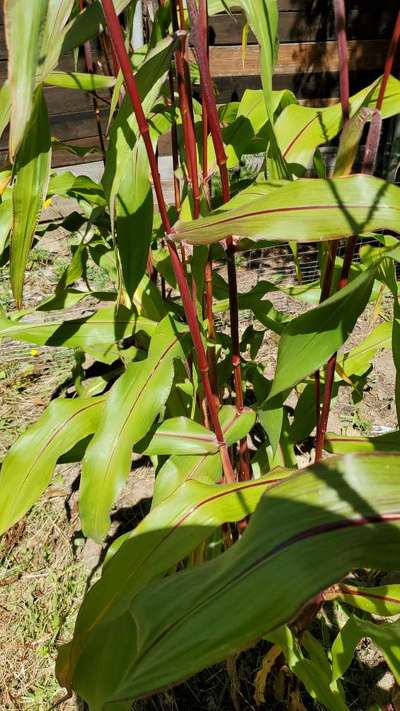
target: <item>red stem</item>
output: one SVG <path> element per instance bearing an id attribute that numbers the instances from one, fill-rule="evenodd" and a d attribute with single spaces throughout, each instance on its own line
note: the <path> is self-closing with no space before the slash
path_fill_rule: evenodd
<path id="1" fill-rule="evenodd" d="M 191 34 L 200 73 L 202 93 L 207 110 L 208 121 L 220 174 L 221 180 L 223 203 L 227 202 L 230 198 L 229 179 L 224 148 L 215 97 L 213 90 L 206 47 L 202 39 L 202 29 L 198 11 L 195 0 L 186 0 L 191 23 Z M 227 259 L 231 331 L 232 349 L 232 362 L 234 377 L 236 397 L 236 407 L 239 413 L 243 408 L 243 390 L 241 374 L 240 344 L 239 337 L 238 297 L 233 238 L 229 236 L 226 240 L 227 248 Z M 250 478 L 250 467 L 246 441 L 241 448 L 240 466 L 243 479 Z M 247 452 L 247 456 L 243 455 Z"/>
<path id="2" fill-rule="evenodd" d="M 386 59 L 384 70 L 384 74 L 381 82 L 379 95 L 378 96 L 376 107 L 379 110 L 381 110 L 388 80 L 391 72 L 400 37 L 400 11 L 399 9 L 397 16 L 393 32 Z"/>
<path id="3" fill-rule="evenodd" d="M 234 481 L 235 477 L 229 457 L 221 426 L 219 422 L 217 408 L 213 396 L 208 375 L 208 367 L 206 355 L 201 336 L 196 313 L 184 272 L 175 247 L 169 236 L 173 231 L 169 218 L 160 178 L 157 168 L 157 164 L 150 137 L 148 124 L 143 111 L 135 79 L 127 52 L 124 43 L 121 29 L 112 0 L 102 0 L 104 13 L 116 54 L 118 58 L 124 77 L 126 88 L 131 100 L 140 132 L 146 148 L 161 218 L 166 237 L 172 265 L 179 288 L 186 317 L 192 337 L 198 360 L 199 369 L 212 423 L 220 447 L 221 457 L 226 481 Z"/>

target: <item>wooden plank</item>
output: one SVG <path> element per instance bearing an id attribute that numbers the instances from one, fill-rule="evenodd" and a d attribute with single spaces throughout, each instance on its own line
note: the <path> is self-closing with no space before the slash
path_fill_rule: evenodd
<path id="1" fill-rule="evenodd" d="M 335 72 L 322 72 L 320 73 L 294 74 L 290 75 L 284 74 L 275 74 L 273 80 L 273 86 L 274 90 L 288 89 L 292 90 L 301 102 L 323 105 L 325 98 L 339 97 L 339 74 Z M 259 76 L 227 77 L 215 77 L 214 82 L 217 93 L 218 103 L 240 100 L 246 89 L 261 89 L 261 81 Z M 380 71 L 364 71 L 350 72 L 350 86 L 352 94 L 366 86 L 379 76 Z"/>
<path id="2" fill-rule="evenodd" d="M 275 70 L 277 74 L 289 74 L 314 72 L 333 72 L 338 70 L 338 56 L 337 45 L 335 41 L 319 43 L 288 43 L 280 45 L 277 64 Z M 233 46 L 220 46 L 210 47 L 210 66 L 213 77 L 230 76 L 234 77 L 259 75 L 260 71 L 259 54 L 259 46 L 249 46 L 246 51 L 244 65 L 242 61 L 242 46 L 237 45 Z M 351 71 L 377 69 L 382 70 L 387 52 L 388 40 L 367 40 L 361 41 L 353 40 L 348 42 L 349 52 L 349 66 Z"/>
<path id="3" fill-rule="evenodd" d="M 335 40 L 336 34 L 332 7 L 327 7 L 325 12 L 316 13 L 296 11 L 281 12 L 279 16 L 278 34 L 281 42 L 310 42 L 330 40 Z M 359 8 L 349 7 L 347 22 L 347 31 L 348 39 L 387 39 L 391 37 L 397 11 L 395 7 L 384 9 L 376 4 L 360 14 Z M 242 32 L 245 20 L 243 13 L 235 13 L 231 15 L 225 14 L 217 15 L 209 19 L 209 43 L 213 46 L 242 44 Z M 247 40 L 248 44 L 256 44 L 256 38 L 250 31 Z"/>

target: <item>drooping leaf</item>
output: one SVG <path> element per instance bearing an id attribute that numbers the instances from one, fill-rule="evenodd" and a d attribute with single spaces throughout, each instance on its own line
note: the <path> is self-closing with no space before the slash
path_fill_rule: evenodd
<path id="1" fill-rule="evenodd" d="M 111 363 L 119 357 L 118 342 L 124 338 L 143 330 L 151 335 L 157 326 L 156 322 L 137 316 L 136 311 L 120 308 L 116 317 L 114 306 L 99 309 L 91 315 L 78 318 L 67 319 L 59 318 L 51 322 L 12 321 L 3 317 L 0 318 L 0 337 L 25 341 L 40 345 L 78 347 L 105 363 Z"/>
<path id="2" fill-rule="evenodd" d="M 304 377 L 314 372 L 322 365 L 343 345 L 353 328 L 358 317 L 368 302 L 375 276 L 376 270 L 372 268 L 361 273 L 346 286 L 317 307 L 293 319 L 283 332 L 279 344 L 276 372 L 269 397 L 272 397 L 301 381 Z"/>
<path id="3" fill-rule="evenodd" d="M 399 614 L 400 610 L 400 585 L 396 584 L 392 584 L 375 587 L 366 587 L 351 585 L 344 583 L 340 583 L 329 590 L 326 594 L 326 599 L 332 598 L 343 602 L 358 609 L 374 614 L 386 617 Z"/>
<path id="4" fill-rule="evenodd" d="M 148 431 L 167 400 L 172 385 L 174 372 L 173 363 L 174 359 L 184 357 L 183 344 L 184 328 L 167 315 L 158 326 L 151 342 L 147 360 L 132 363 L 114 385 L 110 391 L 101 426 L 87 449 L 83 463 L 80 496 L 80 511 L 83 529 L 86 535 L 99 540 L 106 534 L 109 524 L 109 513 L 114 502 L 129 474 L 131 464 L 132 448 L 135 443 L 141 440 Z"/>
<path id="5" fill-rule="evenodd" d="M 8 55 L 8 80 L 11 97 L 11 115 L 9 144 L 10 148 L 10 157 L 13 159 L 23 139 L 33 108 L 33 96 L 35 88 L 35 79 L 40 57 L 42 35 L 46 18 L 48 0 L 37 0 L 27 3 L 23 0 L 5 0 L 4 7 L 4 18 Z"/>
<path id="6" fill-rule="evenodd" d="M 341 436 L 330 432 L 326 436 L 324 447 L 329 453 L 342 454 L 352 452 L 369 452 L 378 451 L 385 452 L 400 451 L 400 431 L 393 431 L 381 435 L 368 437 L 348 436 Z"/>
<path id="7" fill-rule="evenodd" d="M 95 398 L 55 399 L 36 423 L 29 427 L 16 441 L 8 452 L 2 464 L 0 475 L 0 535 L 24 515 L 45 490 L 49 483 L 56 463 L 60 456 L 73 447 L 77 442 L 94 433 L 100 422 L 104 404 L 104 397 Z"/>
<path id="8" fill-rule="evenodd" d="M 188 677 L 203 668 L 218 662 L 262 636 L 293 619 L 306 602 L 322 590 L 341 579 L 350 569 L 360 567 L 387 569 L 397 569 L 400 537 L 399 497 L 397 483 L 400 472 L 400 457 L 395 455 L 349 455 L 342 458 L 332 458 L 304 470 L 267 490 L 261 500 L 243 537 L 223 555 L 199 567 L 172 575 L 147 587 L 129 601 L 130 575 L 137 576 L 128 561 L 133 540 L 122 546 L 105 570 L 106 580 L 92 590 L 78 618 L 70 661 L 75 666 L 77 653 L 82 652 L 77 666 L 68 669 L 74 687 L 89 704 L 98 705 L 136 698 Z M 145 551 L 153 542 L 152 535 L 138 535 L 135 541 L 141 550 L 141 561 L 145 561 Z M 170 523 L 161 533 L 170 542 L 178 528 Z M 117 581 L 122 578 L 126 592 L 124 603 L 117 593 Z M 115 568 L 126 555 L 122 576 Z M 110 662 L 116 655 L 120 663 L 111 668 Z M 90 629 L 92 636 L 86 645 L 84 640 Z M 121 629 L 129 630 L 121 642 Z M 192 537 L 199 530 L 197 525 L 192 527 Z M 243 606 L 243 599 L 251 599 L 251 604 Z M 231 612 L 227 613 L 227 595 Z"/>
<path id="9" fill-rule="evenodd" d="M 288 234 L 296 242 L 315 242 L 342 238 L 380 228 L 397 230 L 400 207 L 400 189 L 377 178 L 365 175 L 355 175 L 336 179 L 302 179 L 294 181 L 264 197 L 255 199 L 243 207 L 226 211 L 217 211 L 204 218 L 189 222 L 178 222 L 171 237 L 177 241 L 186 241 L 193 244 L 210 244 L 221 240 L 230 235 L 246 237 L 255 242 L 259 240 L 288 241 Z"/>
<path id="10" fill-rule="evenodd" d="M 55 71 L 47 74 L 45 78 L 45 83 L 54 86 L 60 87 L 66 89 L 78 89 L 86 91 L 97 91 L 99 90 L 113 87 L 115 83 L 115 78 L 111 76 L 98 74 L 93 74 L 74 72 Z"/>
<path id="11" fill-rule="evenodd" d="M 225 485 L 211 485 L 193 481 L 184 482 L 173 496 L 152 510 L 128 537 L 121 537 L 115 541 L 113 554 L 103 571 L 102 577 L 87 596 L 78 617 L 73 641 L 59 658 L 57 674 L 67 684 L 73 678 L 77 664 L 79 675 L 82 667 L 87 666 L 87 655 L 93 642 L 109 620 L 116 620 L 123 615 L 137 595 L 151 580 L 158 577 L 187 555 L 198 545 L 212 534 L 222 523 L 240 520 L 253 511 L 263 493 L 277 478 L 266 478 L 262 480 Z M 102 695 L 99 676 L 99 685 L 97 694 Z M 104 679 L 107 688 L 110 680 Z"/>
<path id="12" fill-rule="evenodd" d="M 10 276 L 14 296 L 18 309 L 21 305 L 25 270 L 36 227 L 46 194 L 49 177 L 51 158 L 51 147 L 50 132 L 47 108 L 42 89 L 38 88 L 35 93 L 32 112 L 24 134 L 21 146 L 16 156 L 14 167 L 15 183 L 13 189 L 13 220 L 11 240 Z"/>

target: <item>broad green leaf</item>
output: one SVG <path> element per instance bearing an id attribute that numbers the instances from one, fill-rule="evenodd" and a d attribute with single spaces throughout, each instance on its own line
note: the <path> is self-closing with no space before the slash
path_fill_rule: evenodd
<path id="1" fill-rule="evenodd" d="M 351 663 L 355 648 L 360 640 L 365 637 L 370 638 L 383 654 L 390 669 L 398 684 L 400 681 L 400 621 L 378 625 L 366 620 L 361 620 L 353 615 L 347 621 L 338 634 L 331 648 L 332 666 L 332 678 L 334 682 L 343 675 Z"/>
<path id="2" fill-rule="evenodd" d="M 223 523 L 241 520 L 254 510 L 263 492 L 276 480 L 272 477 L 257 481 L 236 483 L 232 485 L 210 485 L 195 481 L 187 481 L 178 488 L 176 493 L 151 511 L 128 537 L 121 537 L 125 542 L 121 546 L 121 539 L 116 539 L 117 550 L 103 569 L 102 576 L 86 597 L 78 617 L 73 640 L 59 660 L 57 673 L 67 685 L 74 675 L 76 664 L 80 675 L 80 669 L 87 668 L 88 658 L 92 645 L 109 623 L 124 615 L 139 592 L 152 580 L 159 577 L 210 536 Z M 106 686 L 110 682 L 105 678 Z M 98 694 L 102 693 L 99 686 Z"/>
<path id="3" fill-rule="evenodd" d="M 10 148 L 10 156 L 13 160 L 23 139 L 33 108 L 33 97 L 35 86 L 35 77 L 40 58 L 41 41 L 46 19 L 48 0 L 37 0 L 28 3 L 24 0 L 4 0 L 4 18 L 8 55 L 8 79 L 11 96 L 11 115 L 9 144 Z"/>
<path id="4" fill-rule="evenodd" d="M 388 452 L 400 451 L 400 431 L 392 431 L 379 436 L 369 437 L 347 436 L 341 436 L 330 432 L 326 436 L 324 447 L 329 453 L 342 454 L 352 452 L 371 452 L 375 451 Z"/>
<path id="5" fill-rule="evenodd" d="M 233 122 L 223 130 L 223 137 L 226 148 L 228 167 L 236 166 L 243 154 L 262 152 L 266 150 L 268 138 L 266 130 L 262 131 L 268 122 L 268 114 L 266 108 L 263 90 L 246 89 L 240 102 Z M 294 94 L 287 90 L 272 92 L 272 114 L 276 113 L 279 108 L 283 108 L 295 100 Z M 211 153 L 209 159 L 215 159 L 215 154 Z M 226 122 L 226 114 L 220 119 Z"/>
<path id="6" fill-rule="evenodd" d="M 74 18 L 70 22 L 65 29 L 63 38 L 62 53 L 68 52 L 81 45 L 86 41 L 97 35 L 99 28 L 105 24 L 103 12 L 100 0 L 95 0 Z M 114 8 L 119 15 L 132 0 L 113 0 Z"/>
<path id="7" fill-rule="evenodd" d="M 400 457 L 395 455 L 350 455 L 340 458 L 331 458 L 266 489 L 243 537 L 221 556 L 197 568 L 173 574 L 148 586 L 130 599 L 128 591 L 139 574 L 129 563 L 133 540 L 123 545 L 104 570 L 104 578 L 88 595 L 78 618 L 70 660 L 73 666 L 80 651 L 81 656 L 75 669 L 71 665 L 69 672 L 75 690 L 95 709 L 109 702 L 132 699 L 149 694 L 221 661 L 261 637 L 294 619 L 305 603 L 322 590 L 339 580 L 353 568 L 397 569 L 400 538 L 399 496 L 397 483 L 400 475 Z M 154 537 L 143 534 L 134 539 L 140 550 L 140 560 L 147 564 L 147 547 L 154 544 Z M 180 526 L 171 522 L 165 527 L 157 521 L 157 534 L 171 543 Z M 206 518 L 189 527 L 190 535 L 197 538 L 198 528 L 207 528 L 210 518 Z M 109 666 L 115 655 L 120 660 L 117 668 Z M 119 632 L 122 628 L 130 630 L 122 642 Z M 121 579 L 126 591 L 119 598 Z M 179 509 L 174 498 L 174 516 Z M 220 491 L 220 503 L 224 495 L 224 486 Z M 187 485 L 203 486 L 190 481 Z M 85 643 L 88 631 L 92 637 Z M 244 606 L 243 599 L 252 601 Z M 249 482 L 249 488 L 259 482 Z"/>
<path id="8" fill-rule="evenodd" d="M 390 348 L 392 337 L 392 323 L 384 321 L 380 324 L 368 334 L 364 341 L 341 356 L 338 357 L 338 363 L 348 377 L 355 375 L 360 376 L 367 370 L 378 351 L 385 348 Z"/>
<path id="9" fill-rule="evenodd" d="M 185 417 L 176 417 L 165 420 L 150 437 L 134 449 L 150 456 L 157 455 L 190 455 L 213 454 L 219 451 L 218 442 L 215 434 L 202 425 Z"/>
<path id="10" fill-rule="evenodd" d="M 332 598 L 343 602 L 351 606 L 370 613 L 385 617 L 400 614 L 400 585 L 396 584 L 392 584 L 375 587 L 365 587 L 350 585 L 344 583 L 340 583 L 327 592 L 326 599 Z"/>
<path id="11" fill-rule="evenodd" d="M 139 131 L 134 113 L 128 95 L 123 101 L 116 116 L 111 124 L 103 183 L 106 194 L 111 198 L 118 192 L 122 178 L 126 170 L 126 165 L 130 158 L 130 153 L 139 135 Z M 143 110 L 147 118 L 159 95 L 160 89 L 168 71 L 175 43 L 171 37 L 167 37 L 148 52 L 145 59 L 136 72 L 136 80 L 139 94 L 141 98 Z"/>
<path id="12" fill-rule="evenodd" d="M 41 52 L 41 56 L 36 79 L 37 83 L 42 82 L 48 74 L 58 63 L 64 38 L 66 25 L 72 9 L 75 0 L 47 0 L 47 9 L 46 20 L 43 30 Z"/>
<path id="13" fill-rule="evenodd" d="M 342 346 L 351 332 L 358 317 L 364 309 L 368 301 L 376 273 L 376 269 L 372 268 L 363 272 L 335 294 L 315 308 L 293 319 L 283 332 L 279 344 L 276 372 L 270 394 L 270 398 L 300 382 L 304 377 L 314 372 L 322 365 Z"/>
<path id="14" fill-rule="evenodd" d="M 218 210 L 204 218 L 189 222 L 177 222 L 170 237 L 177 241 L 186 241 L 193 244 L 209 244 L 219 241 L 232 234 L 241 237 L 247 237 L 255 242 L 262 239 L 287 242 L 289 236 L 296 242 L 316 242 L 342 238 L 380 228 L 397 230 L 400 210 L 400 189 L 377 178 L 365 175 L 354 175 L 335 179 L 303 179 L 297 180 L 265 197 L 254 199 L 245 206 L 227 211 Z"/>
<path id="15" fill-rule="evenodd" d="M 0 206 L 0 255 L 2 254 L 6 245 L 6 242 L 11 230 L 12 226 L 13 215 L 12 210 L 12 189 L 7 189 L 3 194 L 1 199 Z"/>
<path id="16" fill-rule="evenodd" d="M 303 683 L 305 687 L 312 697 L 331 711 L 348 711 L 342 688 L 337 683 L 332 684 L 332 669 L 322 645 L 307 630 L 302 636 L 302 642 L 309 656 L 305 656 L 298 642 L 289 627 L 285 625 L 268 635 L 268 640 L 276 644 L 283 650 L 285 658 L 290 669 Z"/>
<path id="17" fill-rule="evenodd" d="M 51 148 L 50 131 L 47 108 L 42 89 L 38 88 L 35 94 L 32 112 L 24 134 L 21 146 L 16 156 L 14 167 L 15 182 L 13 190 L 13 221 L 11 239 L 10 275 L 14 298 L 19 309 L 22 301 L 25 270 L 36 227 L 46 194 L 48 184 L 51 158 Z"/>
<path id="18" fill-rule="evenodd" d="M 82 469 L 80 500 L 80 510 L 83 529 L 86 535 L 100 541 L 109 529 L 109 513 L 116 498 L 130 472 L 132 452 L 132 447 L 145 436 L 166 402 L 172 385 L 174 372 L 174 359 L 184 357 L 183 344 L 185 329 L 172 319 L 167 315 L 158 326 L 151 342 L 147 360 L 132 363 L 111 389 L 104 412 L 102 423 L 86 452 Z"/>
<path id="19" fill-rule="evenodd" d="M 84 175 L 76 175 L 70 171 L 65 171 L 50 177 L 48 188 L 48 196 L 54 195 L 68 197 L 73 197 L 78 200 L 83 199 L 89 202 L 102 206 L 106 204 L 104 193 L 101 185 L 89 177 Z"/>
<path id="20" fill-rule="evenodd" d="M 342 124 L 342 111 L 340 102 L 329 107 L 315 108 L 292 104 L 286 107 L 282 112 L 276 122 L 275 127 L 276 136 L 284 157 L 289 164 L 297 164 L 306 168 L 310 162 L 313 154 L 318 146 L 334 138 L 340 131 Z M 375 108 L 380 86 L 381 79 L 379 79 L 350 98 L 351 113 L 352 117 L 362 106 L 372 109 Z M 387 118 L 398 113 L 400 104 L 400 82 L 390 75 L 385 94 L 382 110 L 382 117 Z"/>
<path id="21" fill-rule="evenodd" d="M 143 141 L 140 137 L 133 147 L 123 173 L 115 203 L 116 215 L 116 242 L 120 259 L 123 287 L 131 300 L 137 287 L 145 272 L 152 235 L 153 219 L 153 196 L 149 173 L 149 166 L 146 149 Z"/>
<path id="22" fill-rule="evenodd" d="M 11 101 L 9 85 L 8 81 L 5 81 L 2 85 L 0 89 L 0 138 L 8 124 L 10 119 L 11 107 Z"/>
<path id="23" fill-rule="evenodd" d="M 158 506 L 170 496 L 174 496 L 176 492 L 183 483 L 187 481 L 194 480 L 209 484 L 214 484 L 222 479 L 222 466 L 220 453 L 212 455 L 207 454 L 201 455 L 190 455 L 186 456 L 174 455 L 168 458 L 157 473 L 152 502 L 152 508 Z"/>
<path id="24" fill-rule="evenodd" d="M 102 362 L 111 363 L 120 356 L 117 344 L 123 339 L 142 330 L 151 335 L 157 326 L 157 323 L 144 318 L 138 317 L 136 313 L 123 308 L 119 309 L 117 318 L 115 314 L 115 308 L 112 306 L 99 309 L 91 315 L 78 318 L 67 319 L 59 318 L 50 322 L 12 321 L 3 317 L 0 318 L 0 338 L 10 338 L 40 345 L 77 347 L 89 353 Z"/>
<path id="25" fill-rule="evenodd" d="M 72 448 L 76 443 L 95 432 L 100 422 L 104 404 L 104 397 L 95 398 L 57 399 L 53 401 L 36 423 L 29 427 L 16 441 L 8 452 L 2 464 L 0 475 L 0 534 L 5 531 L 24 515 L 45 490 L 49 483 L 56 463 L 60 456 Z"/>
<path id="26" fill-rule="evenodd" d="M 214 455 L 207 454 L 203 455 L 182 456 L 176 455 L 169 458 L 157 473 L 152 503 L 152 509 L 169 496 L 173 495 L 182 483 L 192 479 L 209 484 L 218 482 L 222 477 L 222 468 L 221 459 L 219 453 Z M 219 410 L 219 418 L 226 443 L 230 445 L 246 436 L 255 422 L 255 412 L 246 408 L 239 414 L 234 406 L 226 405 Z"/>
<path id="27" fill-rule="evenodd" d="M 78 89 L 86 91 L 97 91 L 99 90 L 113 87 L 115 83 L 115 78 L 107 75 L 72 72 L 55 71 L 47 74 L 45 78 L 45 83 L 51 85 L 60 87 L 66 89 Z"/>

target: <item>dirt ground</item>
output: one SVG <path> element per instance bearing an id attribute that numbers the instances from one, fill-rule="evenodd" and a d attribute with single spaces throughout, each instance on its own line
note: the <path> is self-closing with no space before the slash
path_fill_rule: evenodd
<path id="1" fill-rule="evenodd" d="M 87 584 L 87 575 L 92 581 L 97 573 L 101 550 L 97 545 L 85 540 L 80 530 L 77 501 L 78 466 L 58 466 L 51 486 L 31 512 L 0 540 L 0 709 L 6 711 L 45 711 L 59 696 L 59 689 L 54 677 L 54 662 L 57 646 L 70 638 L 76 613 Z M 8 342 L 0 345 L 0 460 L 20 432 L 38 418 L 58 386 L 67 378 L 74 361 L 73 351 L 67 349 L 36 348 L 27 344 Z M 368 377 L 365 397 L 359 405 L 352 404 L 350 387 L 341 388 L 330 417 L 329 429 L 344 434 L 370 434 L 397 427 L 394 403 L 394 365 L 389 351 L 383 351 L 375 358 L 374 367 Z M 229 676 L 220 668 L 205 671 L 198 686 L 183 685 L 175 692 L 168 692 L 146 706 L 136 705 L 136 709 L 186 709 L 190 698 L 190 709 L 231 709 Z M 68 241 L 61 231 L 42 240 L 32 254 L 26 287 L 27 304 L 32 305 L 49 294 L 69 259 Z M 146 513 L 153 486 L 153 471 L 138 461 L 135 465 L 126 488 L 113 513 L 112 535 L 123 531 Z M 241 700 L 244 708 L 255 708 L 250 701 L 254 690 L 249 683 L 249 660 L 242 659 L 238 666 L 238 675 L 242 683 Z M 242 264 L 239 270 L 240 291 L 246 291 L 257 279 L 270 277 L 271 267 L 253 270 Z M 276 359 L 276 342 L 267 334 L 261 352 L 267 373 L 272 374 Z M 13 305 L 6 273 L 3 269 L 0 290 L 0 302 L 6 310 Z M 352 345 L 361 341 L 368 331 L 370 316 L 368 312 L 357 325 L 351 340 Z M 369 648 L 371 670 L 377 666 L 380 672 L 372 678 L 380 682 L 385 675 L 380 658 Z M 276 306 L 295 314 L 298 308 L 290 299 L 276 297 Z M 73 699 L 60 704 L 61 711 L 72 711 L 82 707 Z M 390 301 L 384 304 L 383 315 L 390 314 Z M 263 649 L 259 650 L 257 660 L 261 659 Z M 283 269 L 283 262 L 274 266 Z"/>

